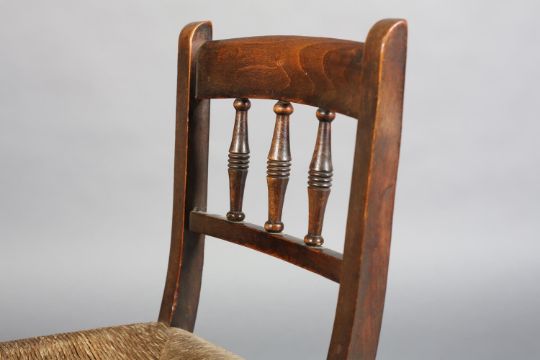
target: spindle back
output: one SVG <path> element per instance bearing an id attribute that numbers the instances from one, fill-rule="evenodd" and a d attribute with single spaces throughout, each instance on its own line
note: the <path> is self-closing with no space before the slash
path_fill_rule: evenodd
<path id="1" fill-rule="evenodd" d="M 248 247 L 279 258 L 319 274 L 340 284 L 336 314 L 328 359 L 375 359 L 384 305 L 400 138 L 407 35 L 407 26 L 405 20 L 381 20 L 370 30 L 365 43 L 334 39 L 290 36 L 271 36 L 211 41 L 211 22 L 190 23 L 181 31 L 179 45 L 177 107 L 172 232 L 169 265 L 159 321 L 193 331 L 200 291 L 205 234 Z M 282 211 L 292 163 L 289 142 L 289 121 L 295 111 L 291 102 L 317 106 L 318 131 L 308 177 L 309 218 L 307 233 L 303 240 L 283 234 Z M 332 182 L 331 127 L 336 112 L 358 119 L 351 189 L 343 254 L 322 247 L 324 240 L 322 233 L 325 210 Z M 268 219 L 263 227 L 245 222 L 243 207 L 244 189 L 249 167 L 248 112 L 253 98 L 277 99 L 274 109 L 276 121 L 267 163 Z M 206 213 L 208 155 L 209 103 L 211 98 L 234 98 L 235 116 L 229 153 L 230 210 L 225 217 Z"/>

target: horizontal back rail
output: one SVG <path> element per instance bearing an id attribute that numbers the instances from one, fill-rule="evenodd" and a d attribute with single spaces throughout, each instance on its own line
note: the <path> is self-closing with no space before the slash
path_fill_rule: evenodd
<path id="1" fill-rule="evenodd" d="M 262 227 L 244 222 L 232 222 L 221 216 L 193 210 L 190 215 L 190 231 L 222 239 L 273 256 L 318 274 L 331 280 L 339 283 L 341 270 L 342 254 L 326 248 L 308 246 L 300 239 L 288 235 L 266 232 Z"/>
<path id="2" fill-rule="evenodd" d="M 256 98 L 284 100 L 323 108 L 357 118 L 360 113 L 359 104 L 361 95 L 359 89 L 362 59 L 364 45 L 359 42 L 326 38 L 295 36 L 263 36 L 213 41 L 209 41 L 202 45 L 197 55 L 196 98 Z"/>

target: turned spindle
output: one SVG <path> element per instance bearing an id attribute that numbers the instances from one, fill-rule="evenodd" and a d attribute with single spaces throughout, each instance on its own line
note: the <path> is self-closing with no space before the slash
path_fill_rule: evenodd
<path id="1" fill-rule="evenodd" d="M 291 159 L 289 139 L 289 117 L 294 110 L 292 105 L 288 102 L 278 100 L 273 109 L 276 114 L 276 121 L 270 150 L 268 155 L 267 166 L 268 204 L 268 220 L 264 225 L 265 230 L 269 232 L 279 232 L 283 231 L 284 225 L 281 220 L 282 212 L 286 189 L 289 179 L 291 163 Z"/>
<path id="2" fill-rule="evenodd" d="M 233 105 L 236 110 L 235 122 L 233 132 L 232 139 L 229 150 L 228 161 L 229 188 L 230 190 L 230 210 L 227 214 L 228 221 L 242 221 L 245 217 L 242 208 L 244 191 L 249 165 L 250 153 L 248 139 L 248 111 L 251 105 L 249 99 L 241 98 L 236 98 Z"/>
<path id="3" fill-rule="evenodd" d="M 325 239 L 321 236 L 325 211 L 331 187 L 333 170 L 331 154 L 331 123 L 335 117 L 335 113 L 325 110 L 319 108 L 316 113 L 319 123 L 317 137 L 308 175 L 308 190 L 309 212 L 308 232 L 303 241 L 308 245 L 313 246 L 321 246 Z"/>

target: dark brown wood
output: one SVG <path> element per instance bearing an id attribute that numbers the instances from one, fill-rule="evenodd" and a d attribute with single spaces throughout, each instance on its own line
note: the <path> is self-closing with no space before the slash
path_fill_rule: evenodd
<path id="1" fill-rule="evenodd" d="M 194 60 L 201 45 L 212 38 L 212 27 L 210 22 L 189 23 L 182 31 L 179 39 L 177 98 L 174 169 L 173 209 L 170 253 L 166 280 L 159 317 L 159 321 L 191 331 L 194 327 L 199 299 L 203 263 L 204 235 L 192 232 L 188 228 L 189 212 L 194 209 L 206 210 L 209 130 L 209 100 L 197 100 L 194 96 Z"/>
<path id="2" fill-rule="evenodd" d="M 228 170 L 229 178 L 230 200 L 230 210 L 227 214 L 227 219 L 231 221 L 241 221 L 246 217 L 242 210 L 244 191 L 249 165 L 249 160 L 250 154 L 248 138 L 248 111 L 251 105 L 250 101 L 246 99 L 237 98 L 233 104 L 236 111 L 235 121 L 232 139 L 229 151 Z"/>
<path id="3" fill-rule="evenodd" d="M 388 19 L 378 22 L 370 31 L 366 41 L 362 69 L 362 80 L 359 86 L 361 95 L 359 104 L 362 111 L 359 117 L 345 241 L 342 274 L 335 319 L 328 359 L 375 359 L 382 320 L 388 268 L 392 220 L 400 142 L 407 35 L 407 24 L 405 20 Z"/>
<path id="4" fill-rule="evenodd" d="M 275 36 L 211 41 L 211 27 L 209 23 L 191 23 L 181 32 L 180 43 L 172 241 L 167 278 L 159 321 L 192 330 L 197 310 L 203 257 L 204 233 L 266 253 L 315 272 L 340 283 L 335 319 L 328 355 L 330 360 L 373 360 L 376 355 L 383 311 L 388 268 L 393 209 L 400 141 L 407 34 L 407 25 L 405 20 L 386 19 L 377 23 L 370 31 L 365 44 L 343 40 L 289 36 Z M 208 142 L 208 99 L 220 97 L 280 99 L 274 109 L 277 115 L 274 137 L 268 159 L 269 218 L 264 231 L 261 227 L 241 222 L 233 222 L 218 216 L 206 214 L 206 201 Z M 327 110 L 319 112 L 319 132 L 309 175 L 310 217 L 306 242 L 315 246 L 322 243 L 322 224 L 331 181 L 330 126 L 329 120 L 336 111 L 358 119 L 352 179 L 343 256 L 321 247 L 307 245 L 299 239 L 267 231 L 282 231 L 281 213 L 290 170 L 289 117 L 293 110 L 291 102 L 312 105 Z M 231 210 L 241 212 L 240 192 L 244 179 L 233 172 L 233 178 Z M 234 145 L 231 154 L 239 153 Z"/>
<path id="5" fill-rule="evenodd" d="M 331 189 L 333 170 L 331 151 L 331 123 L 335 117 L 336 113 L 319 108 L 316 113 L 319 123 L 316 143 L 310 166 L 308 182 L 309 215 L 308 228 L 308 232 L 304 238 L 304 242 L 308 245 L 313 246 L 321 246 L 325 239 L 321 236 L 326 206 Z"/>
<path id="6" fill-rule="evenodd" d="M 278 99 L 325 108 L 357 118 L 360 114 L 358 85 L 360 81 L 363 44 L 358 42 L 334 39 L 296 36 L 264 36 L 258 37 L 212 41 L 205 44 L 199 52 L 197 74 L 197 98 L 234 98 L 238 97 L 251 98 Z"/>
<path id="7" fill-rule="evenodd" d="M 276 121 L 270 150 L 268 155 L 267 166 L 268 204 L 268 219 L 264 225 L 265 230 L 269 232 L 280 232 L 284 230 L 284 225 L 281 219 L 286 190 L 289 179 L 291 163 L 291 159 L 289 135 L 289 118 L 293 111 L 292 105 L 289 102 L 279 101 L 274 106 L 274 111 L 276 114 Z"/>
<path id="8" fill-rule="evenodd" d="M 318 274 L 338 283 L 339 281 L 342 257 L 340 253 L 321 247 L 313 247 L 305 245 L 302 240 L 288 235 L 267 232 L 259 226 L 244 222 L 240 223 L 231 222 L 222 216 L 209 214 L 193 210 L 190 217 L 190 231 L 201 233 L 247 247 L 283 260 Z"/>

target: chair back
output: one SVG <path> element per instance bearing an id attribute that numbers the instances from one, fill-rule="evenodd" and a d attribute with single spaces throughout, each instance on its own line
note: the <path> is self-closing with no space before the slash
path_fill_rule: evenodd
<path id="1" fill-rule="evenodd" d="M 340 284 L 334 325 L 327 359 L 375 359 L 381 325 L 386 285 L 400 140 L 407 37 L 407 25 L 405 20 L 386 19 L 375 23 L 364 42 L 300 36 L 265 36 L 213 41 L 211 22 L 190 23 L 181 31 L 179 42 L 178 77 L 172 232 L 169 264 L 159 321 L 193 331 L 200 292 L 205 235 L 229 241 L 276 257 L 321 275 Z M 308 227 L 303 240 L 285 234 L 282 213 L 291 166 L 289 122 L 294 110 L 292 102 L 317 107 L 318 132 L 309 169 L 307 190 L 309 202 Z M 344 249 L 342 254 L 323 247 L 323 221 L 332 183 L 331 126 L 337 112 L 358 119 Z M 250 99 L 274 99 L 275 126 L 267 163 L 268 220 L 261 226 L 244 222 L 243 201 L 245 184 L 249 167 L 248 115 L 251 104 Z M 208 167 L 209 107 L 212 98 L 232 98 L 235 115 L 228 161 L 230 211 L 224 216 L 209 214 L 206 208 Z"/>

